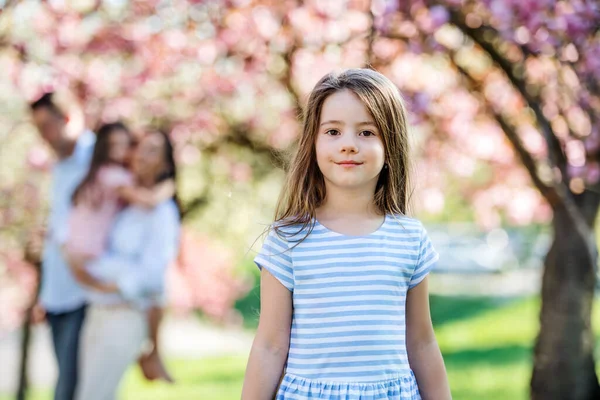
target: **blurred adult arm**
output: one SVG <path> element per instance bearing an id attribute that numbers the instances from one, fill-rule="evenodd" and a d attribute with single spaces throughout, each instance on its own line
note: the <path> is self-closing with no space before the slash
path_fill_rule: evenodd
<path id="1" fill-rule="evenodd" d="M 162 293 L 164 289 L 164 282 L 166 269 L 177 253 L 180 223 L 176 207 L 170 202 L 166 202 L 151 211 L 148 216 L 151 220 L 147 227 L 142 249 L 138 259 L 134 260 L 123 257 L 116 253 L 108 253 L 87 265 L 87 269 L 91 272 L 93 276 L 98 276 L 103 282 L 103 292 L 120 294 L 128 301 L 135 302 Z M 101 276 L 104 271 L 121 271 L 115 280 L 103 280 Z"/>

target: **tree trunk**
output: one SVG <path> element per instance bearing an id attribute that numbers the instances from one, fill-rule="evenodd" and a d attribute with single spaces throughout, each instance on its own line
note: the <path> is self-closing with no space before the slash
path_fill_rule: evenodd
<path id="1" fill-rule="evenodd" d="M 575 229 L 573 222 L 563 207 L 554 210 L 553 226 L 554 230 L 554 239 L 546 258 L 542 286 L 542 304 L 540 318 L 541 325 L 534 352 L 534 367 L 531 382 L 531 400 L 591 400 L 600 398 L 600 388 L 596 374 L 593 355 L 594 347 L 594 337 L 591 325 L 591 315 L 596 279 L 596 248 L 590 250 L 586 242 Z M 588 225 L 592 230 L 598 206 L 596 198 L 583 195 L 578 199 L 577 204 Z"/>

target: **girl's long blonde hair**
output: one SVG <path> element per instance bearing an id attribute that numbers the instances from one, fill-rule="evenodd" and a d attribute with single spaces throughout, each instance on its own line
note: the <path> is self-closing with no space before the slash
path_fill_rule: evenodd
<path id="1" fill-rule="evenodd" d="M 368 109 L 381 135 L 384 147 L 386 165 L 381 171 L 375 191 L 374 202 L 377 209 L 381 214 L 406 215 L 409 207 L 410 188 L 409 179 L 410 174 L 409 145 L 406 108 L 397 87 L 387 78 L 374 70 L 366 69 L 349 69 L 339 73 L 330 73 L 323 77 L 316 85 L 311 93 L 304 113 L 303 128 L 296 153 L 290 164 L 285 185 L 276 207 L 274 228 L 279 234 L 282 227 L 301 226 L 300 231 L 308 227 L 310 232 L 314 226 L 315 211 L 322 203 L 326 195 L 324 178 L 317 164 L 315 145 L 323 103 L 333 93 L 347 89 L 355 93 Z"/>

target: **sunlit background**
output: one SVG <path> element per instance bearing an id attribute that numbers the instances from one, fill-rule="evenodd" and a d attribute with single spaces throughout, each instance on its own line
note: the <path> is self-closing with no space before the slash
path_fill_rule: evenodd
<path id="1" fill-rule="evenodd" d="M 405 0 L 207 1 L 159 0 L 0 0 L 0 333 L 0 400 L 14 398 L 19 382 L 25 316 L 37 287 L 37 270 L 22 260 L 25 238 L 43 225 L 47 214 L 49 169 L 54 160 L 30 122 L 27 105 L 46 91 L 68 87 L 78 96 L 89 127 L 121 119 L 139 133 L 149 126 L 168 127 L 175 144 L 180 174 L 178 185 L 186 212 L 180 255 L 168 272 L 169 315 L 163 326 L 162 345 L 176 384 L 146 383 L 136 367 L 130 370 L 121 389 L 122 399 L 238 399 L 259 309 L 258 271 L 251 262 L 271 218 L 284 175 L 285 161 L 299 133 L 299 119 L 308 92 L 322 75 L 334 69 L 369 65 L 385 74 L 399 86 L 411 112 L 414 165 L 413 214 L 423 220 L 441 257 L 431 280 L 432 317 L 455 399 L 517 400 L 529 397 L 533 344 L 539 329 L 540 291 L 544 258 L 552 242 L 552 209 L 540 189 L 558 182 L 569 195 L 584 194 L 596 187 L 600 178 L 600 84 L 600 11 L 593 1 L 518 0 Z M 27 356 L 29 399 L 50 399 L 56 371 L 48 328 L 43 324 L 32 327 Z"/>

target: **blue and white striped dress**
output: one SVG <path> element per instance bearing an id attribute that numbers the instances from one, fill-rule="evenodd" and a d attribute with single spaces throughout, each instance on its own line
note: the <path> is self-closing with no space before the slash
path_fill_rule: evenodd
<path id="1" fill-rule="evenodd" d="M 255 261 L 259 268 L 265 268 L 293 293 L 293 313 L 289 351 L 284 379 L 277 394 L 276 400 L 293 399 L 382 399 L 415 400 L 420 398 L 416 380 L 409 366 L 405 342 L 405 307 L 407 291 L 422 281 L 439 258 L 420 221 L 402 216 L 386 216 L 380 228 L 371 234 L 362 236 L 350 236 L 331 231 L 316 221 L 313 230 L 305 240 L 298 243 L 306 234 L 295 227 L 285 228 L 283 235 L 271 230 Z"/>

